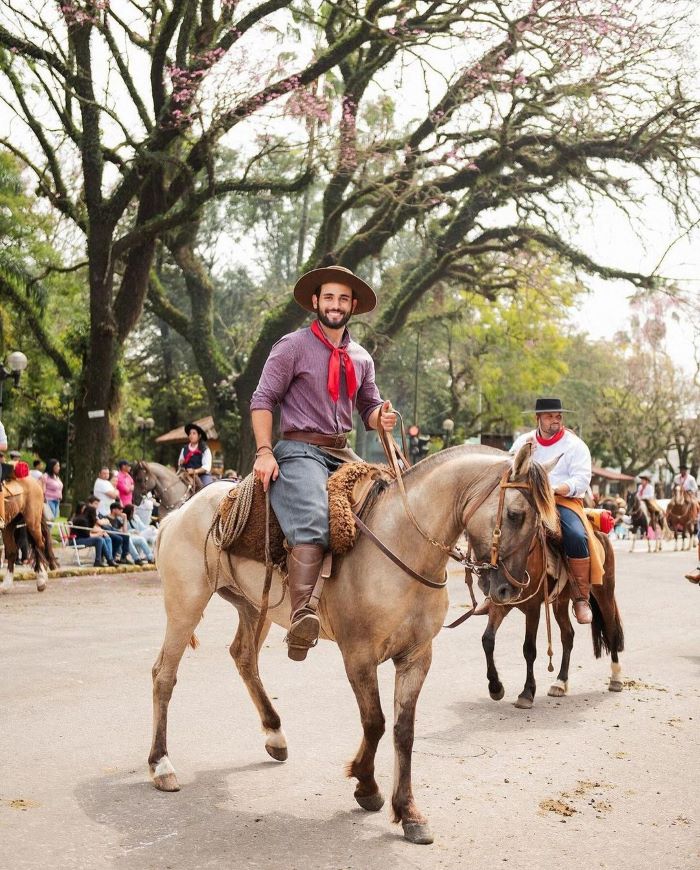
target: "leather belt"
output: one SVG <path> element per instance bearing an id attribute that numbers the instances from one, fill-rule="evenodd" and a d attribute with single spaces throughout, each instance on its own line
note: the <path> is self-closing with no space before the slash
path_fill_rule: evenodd
<path id="1" fill-rule="evenodd" d="M 347 436 L 342 433 L 332 435 L 319 433 L 308 431 L 288 431 L 283 433 L 283 439 L 289 440 L 305 442 L 316 446 L 339 449 L 344 449 L 347 445 Z"/>

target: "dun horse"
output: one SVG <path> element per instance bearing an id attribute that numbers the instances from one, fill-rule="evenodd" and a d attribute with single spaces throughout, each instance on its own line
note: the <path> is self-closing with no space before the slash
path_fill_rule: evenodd
<path id="1" fill-rule="evenodd" d="M 323 636 L 338 643 L 359 708 L 363 731 L 361 746 L 347 770 L 357 781 L 354 797 L 363 810 L 377 811 L 385 803 L 375 779 L 374 756 L 386 726 L 378 689 L 377 666 L 390 658 L 395 664 L 394 723 L 395 772 L 392 799 L 394 821 L 401 821 L 405 838 L 414 843 L 433 842 L 427 821 L 414 800 L 410 778 L 416 703 L 431 662 L 433 639 L 441 628 L 449 603 L 444 581 L 448 554 L 465 528 L 476 557 L 496 564 L 486 572 L 493 601 L 508 603 L 518 591 L 510 581 L 524 576 L 528 550 L 540 522 L 554 528 L 558 521 L 545 469 L 531 461 L 529 445 L 512 461 L 501 453 L 457 446 L 421 462 L 404 475 L 409 509 L 420 518 L 421 531 L 409 522 L 396 482 L 380 495 L 364 517 L 365 525 L 406 565 L 439 588 L 432 588 L 411 578 L 363 535 L 348 554 L 337 560 L 319 606 Z M 211 484 L 163 521 L 157 544 L 157 563 L 163 583 L 167 622 L 164 643 L 153 668 L 154 732 L 148 764 L 156 787 L 167 792 L 180 789 L 166 746 L 167 712 L 181 658 L 215 589 L 205 570 L 204 549 L 210 566 L 217 564 L 218 553 L 207 536 L 215 511 L 229 484 Z M 238 608 L 239 624 L 230 652 L 262 720 L 267 753 L 281 762 L 287 758 L 287 745 L 280 720 L 263 686 L 258 669 L 258 655 L 272 621 L 287 628 L 289 609 L 287 597 L 279 608 L 271 608 L 255 645 L 265 568 L 258 563 L 235 555 L 219 561 L 217 593 Z M 276 602 L 284 595 L 283 578 L 275 571 L 269 601 Z"/>
<path id="2" fill-rule="evenodd" d="M 15 539 L 15 530 L 19 524 L 25 523 L 34 558 L 34 565 L 37 577 L 36 582 L 38 592 L 45 589 L 48 575 L 47 568 L 54 569 L 58 564 L 54 555 L 49 528 L 43 513 L 44 497 L 41 485 L 31 476 L 4 483 L 5 494 L 4 507 L 6 525 L 2 532 L 7 568 L 0 588 L 0 592 L 7 592 L 12 588 L 14 579 L 14 567 L 17 557 L 18 551 Z"/>
<path id="3" fill-rule="evenodd" d="M 493 700 L 501 700 L 505 693 L 494 662 L 495 637 L 497 630 L 510 611 L 516 607 L 525 614 L 526 628 L 523 652 L 526 662 L 526 679 L 523 689 L 514 706 L 529 710 L 533 705 L 536 688 L 533 666 L 537 653 L 536 642 L 542 604 L 544 600 L 544 583 L 547 583 L 550 596 L 555 592 L 557 580 L 548 574 L 543 578 L 543 556 L 541 544 L 537 542 L 528 559 L 527 569 L 531 579 L 529 585 L 522 592 L 521 603 L 503 606 L 490 604 L 488 625 L 482 637 L 482 643 L 486 657 L 489 694 Z M 610 691 L 620 692 L 623 686 L 618 654 L 624 647 L 624 633 L 615 596 L 615 578 L 614 551 L 606 535 L 598 535 L 605 549 L 605 564 L 603 584 L 592 586 L 591 607 L 593 615 L 591 629 L 595 657 L 600 659 L 603 649 L 611 654 L 611 674 L 608 686 Z M 569 609 L 570 596 L 569 583 L 564 586 L 550 601 L 560 632 L 562 647 L 562 658 L 557 678 L 548 691 L 549 696 L 560 697 L 568 692 L 569 668 L 574 636 Z"/>
<path id="4" fill-rule="evenodd" d="M 687 536 L 688 544 L 687 549 L 691 549 L 698 513 L 698 503 L 691 493 L 683 490 L 680 485 L 676 484 L 673 489 L 672 497 L 666 509 L 666 520 L 669 531 L 673 533 L 674 539 L 674 551 L 678 549 L 677 545 L 679 533 L 681 538 L 681 551 L 686 549 L 685 542 Z"/>

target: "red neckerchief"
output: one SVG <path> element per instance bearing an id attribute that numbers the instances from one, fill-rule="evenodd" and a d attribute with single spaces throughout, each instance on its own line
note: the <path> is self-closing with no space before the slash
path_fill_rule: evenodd
<path id="1" fill-rule="evenodd" d="M 187 452 L 183 458 L 183 464 L 185 464 L 189 461 L 191 457 L 198 453 L 202 452 L 197 448 L 191 449 L 193 448 L 188 448 Z"/>
<path id="2" fill-rule="evenodd" d="M 542 446 L 548 447 L 556 443 L 563 438 L 566 429 L 562 427 L 557 434 L 548 439 L 543 438 L 540 434 L 539 429 L 536 432 L 536 438 L 538 443 Z"/>
<path id="3" fill-rule="evenodd" d="M 333 345 L 324 333 L 318 321 L 314 321 L 311 326 L 311 332 L 332 352 L 329 361 L 327 389 L 333 401 L 337 403 L 340 392 L 340 366 L 342 360 L 345 370 L 348 397 L 352 398 L 357 389 L 357 381 L 354 366 L 346 348 Z"/>

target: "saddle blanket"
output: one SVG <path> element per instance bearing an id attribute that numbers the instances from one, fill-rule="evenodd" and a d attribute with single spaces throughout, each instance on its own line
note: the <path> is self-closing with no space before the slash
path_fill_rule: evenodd
<path id="1" fill-rule="evenodd" d="M 351 549 L 355 542 L 357 532 L 352 513 L 359 515 L 370 507 L 376 497 L 394 479 L 387 466 L 358 462 L 343 464 L 328 480 L 330 547 L 334 555 L 341 555 Z M 230 549 L 232 553 L 261 562 L 265 562 L 265 494 L 260 481 L 255 479 L 250 515 L 241 534 Z M 272 508 L 270 506 L 270 554 L 273 564 L 280 566 L 285 566 L 287 553 L 284 543 L 284 535 Z M 220 503 L 219 511 L 224 519 L 230 511 L 235 510 L 239 488 L 235 486 Z"/>

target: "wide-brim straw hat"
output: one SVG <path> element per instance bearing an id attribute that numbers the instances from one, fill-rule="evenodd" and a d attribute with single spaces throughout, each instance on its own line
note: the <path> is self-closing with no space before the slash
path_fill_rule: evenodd
<path id="1" fill-rule="evenodd" d="M 376 307 L 377 301 L 376 294 L 368 284 L 345 267 L 334 265 L 311 270 L 303 275 L 297 282 L 294 288 L 294 297 L 298 304 L 308 311 L 315 313 L 311 297 L 319 294 L 320 287 L 325 283 L 339 283 L 350 287 L 357 302 L 354 312 L 355 315 L 371 312 Z"/>

